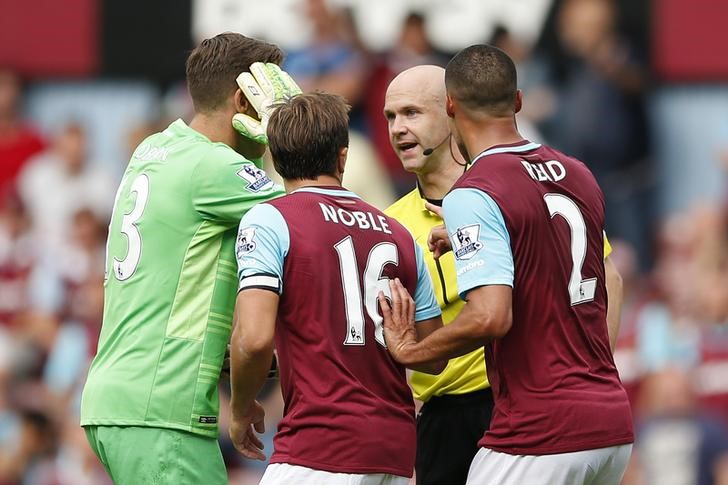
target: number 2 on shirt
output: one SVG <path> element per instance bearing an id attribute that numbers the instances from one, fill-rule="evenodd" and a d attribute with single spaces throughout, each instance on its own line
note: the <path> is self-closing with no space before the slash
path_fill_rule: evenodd
<path id="1" fill-rule="evenodd" d="M 571 306 L 592 301 L 596 290 L 596 278 L 582 279 L 582 268 L 586 254 L 586 228 L 583 216 L 575 202 L 564 195 L 552 193 L 544 194 L 544 200 L 552 218 L 558 214 L 565 219 L 570 227 L 571 241 L 570 246 L 573 265 L 568 286 Z"/>

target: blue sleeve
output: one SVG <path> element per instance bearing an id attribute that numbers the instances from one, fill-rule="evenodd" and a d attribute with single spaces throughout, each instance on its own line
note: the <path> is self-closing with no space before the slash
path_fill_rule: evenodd
<path id="1" fill-rule="evenodd" d="M 269 204 L 262 203 L 257 205 L 245 214 L 241 220 L 236 241 L 236 256 L 238 267 L 239 290 L 250 288 L 260 288 L 272 290 L 280 294 L 283 290 L 283 265 L 290 246 L 290 237 L 287 225 L 283 217 L 277 209 Z"/>
<path id="2" fill-rule="evenodd" d="M 427 269 L 421 249 L 415 241 L 414 246 L 416 255 L 417 273 L 417 284 L 413 298 L 415 302 L 415 321 L 417 322 L 436 317 L 441 314 L 441 310 L 436 300 L 430 275 Z"/>
<path id="3" fill-rule="evenodd" d="M 475 189 L 461 188 L 452 191 L 446 196 L 443 202 L 444 219 L 450 238 L 456 264 L 458 290 L 461 298 L 465 299 L 467 292 L 477 287 L 487 285 L 504 285 L 513 286 L 514 274 L 514 264 L 510 244 L 510 237 L 502 214 L 496 202 L 486 193 Z"/>

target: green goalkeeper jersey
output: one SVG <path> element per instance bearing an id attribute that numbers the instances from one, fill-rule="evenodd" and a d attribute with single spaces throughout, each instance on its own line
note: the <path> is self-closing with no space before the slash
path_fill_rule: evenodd
<path id="1" fill-rule="evenodd" d="M 135 150 L 117 193 L 107 243 L 104 316 L 97 353 L 91 364 L 81 403 L 81 425 L 147 426 L 178 429 L 216 437 L 219 406 L 217 384 L 230 334 L 237 287 L 237 269 L 234 251 L 237 228 L 242 215 L 257 203 L 283 194 L 282 188 L 274 184 L 260 168 L 223 143 L 214 143 L 178 119 L 162 132 L 149 137 Z"/>

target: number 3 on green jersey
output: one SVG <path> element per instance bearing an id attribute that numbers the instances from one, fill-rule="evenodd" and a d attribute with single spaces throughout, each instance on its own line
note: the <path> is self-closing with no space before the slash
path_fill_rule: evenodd
<path id="1" fill-rule="evenodd" d="M 120 232 L 127 238 L 127 252 L 121 260 L 117 255 L 113 255 L 113 273 L 117 280 L 122 281 L 129 279 L 135 272 L 141 258 L 142 246 L 142 236 L 136 224 L 142 216 L 148 199 L 150 186 L 148 176 L 142 173 L 135 178 L 130 187 L 128 197 L 135 197 L 133 209 L 122 217 Z M 119 202 L 119 197 L 126 184 L 122 183 L 117 193 L 109 229 L 110 236 Z M 108 270 L 110 262 L 109 245 L 110 237 L 107 239 L 105 275 L 106 280 L 108 277 Z"/>

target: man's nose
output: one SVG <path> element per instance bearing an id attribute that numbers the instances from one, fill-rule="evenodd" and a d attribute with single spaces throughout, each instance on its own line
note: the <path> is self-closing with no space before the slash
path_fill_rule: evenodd
<path id="1" fill-rule="evenodd" d="M 392 134 L 402 134 L 406 132 L 407 128 L 401 117 L 397 116 L 391 123 L 390 130 Z"/>

